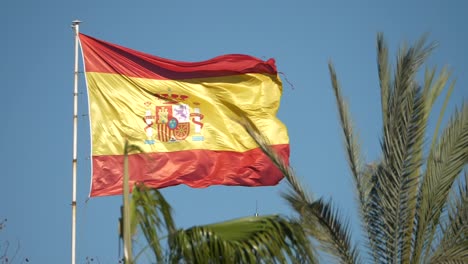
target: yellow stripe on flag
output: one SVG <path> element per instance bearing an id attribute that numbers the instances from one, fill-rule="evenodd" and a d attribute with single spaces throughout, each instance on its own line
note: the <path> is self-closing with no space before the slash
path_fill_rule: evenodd
<path id="1" fill-rule="evenodd" d="M 92 140 L 98 144 L 93 144 L 92 155 L 121 155 L 123 151 L 123 140 L 127 139 L 147 152 L 166 152 L 197 149 L 243 152 L 258 147 L 238 121 L 246 116 L 269 138 L 271 144 L 288 144 L 288 136 L 285 126 L 275 117 L 281 93 L 281 83 L 277 77 L 260 74 L 252 74 L 185 80 L 158 80 L 139 78 L 131 78 L 117 74 L 99 73 L 86 73 L 88 86 L 92 124 Z M 173 133 L 180 133 L 179 138 L 186 136 L 183 140 L 177 140 Z M 176 128 L 171 129 L 171 119 L 179 124 L 172 124 Z M 188 127 L 181 128 L 183 123 L 187 123 Z M 178 131 L 184 128 L 189 131 Z M 167 127 L 166 131 L 159 127 Z"/>

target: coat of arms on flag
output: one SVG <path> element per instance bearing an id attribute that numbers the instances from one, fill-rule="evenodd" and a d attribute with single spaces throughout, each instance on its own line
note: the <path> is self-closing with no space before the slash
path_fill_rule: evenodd
<path id="1" fill-rule="evenodd" d="M 200 111 L 199 103 L 194 103 L 194 107 L 190 107 L 188 100 L 189 96 L 176 94 L 161 94 L 156 96 L 157 98 L 155 107 L 151 109 L 153 103 L 149 102 L 144 103 L 147 109 L 145 113 L 144 120 L 146 124 L 145 130 L 147 137 L 144 144 L 155 144 L 156 140 L 160 142 L 175 142 L 185 140 L 191 133 L 192 128 L 191 123 L 193 123 L 193 134 L 192 141 L 204 141 L 201 132 L 203 124 L 200 120 L 204 118 Z"/>

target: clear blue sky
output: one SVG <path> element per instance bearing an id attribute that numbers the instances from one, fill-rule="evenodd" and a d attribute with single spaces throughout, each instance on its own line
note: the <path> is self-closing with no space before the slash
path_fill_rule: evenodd
<path id="1" fill-rule="evenodd" d="M 297 173 L 315 196 L 331 197 L 352 221 L 354 233 L 358 235 L 352 184 L 343 149 L 341 132 L 327 67 L 328 59 L 333 60 L 360 134 L 365 153 L 369 159 L 377 158 L 381 123 L 380 116 L 380 103 L 376 64 L 375 40 L 377 31 L 384 32 L 394 56 L 398 44 L 405 40 L 413 41 L 426 32 L 430 32 L 430 39 L 439 42 L 439 46 L 429 61 L 429 65 L 449 65 L 457 82 L 452 104 L 459 103 L 468 96 L 468 8 L 465 1 L 272 1 L 155 1 L 88 0 L 76 1 L 51 0 L 35 1 L 16 0 L 0 2 L 0 23 L 2 27 L 0 75 L 1 79 L 0 114 L 3 121 L 0 132 L 0 218 L 8 218 L 7 227 L 0 232 L 0 241 L 10 241 L 9 255 L 13 255 L 18 242 L 20 246 L 19 255 L 29 258 L 31 263 L 70 263 L 71 203 L 73 83 L 74 44 L 71 20 L 82 19 L 81 32 L 102 39 L 166 58 L 189 61 L 203 60 L 226 53 L 244 53 L 263 58 L 275 57 L 279 71 L 284 72 L 294 89 L 283 78 L 284 90 L 279 116 L 288 127 L 291 146 L 291 162 Z M 80 79 L 79 113 L 77 263 L 86 263 L 86 257 L 95 257 L 102 263 L 116 263 L 118 255 L 117 225 L 121 196 L 87 199 L 90 185 L 90 146 L 85 85 L 82 75 Z M 253 215 L 257 202 L 259 214 L 277 213 L 290 215 L 291 211 L 280 197 L 280 192 L 287 189 L 283 182 L 275 187 L 248 188 L 238 187 L 212 187 L 204 189 L 193 189 L 183 186 L 162 189 L 163 193 L 173 207 L 177 227 L 185 227 Z M 0 257 L 5 247 L 1 244 Z"/>

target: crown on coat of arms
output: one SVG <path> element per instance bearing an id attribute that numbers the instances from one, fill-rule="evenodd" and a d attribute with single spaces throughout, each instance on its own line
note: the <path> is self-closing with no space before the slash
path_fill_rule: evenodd
<path id="1" fill-rule="evenodd" d="M 161 93 L 159 94 L 154 95 L 165 102 L 163 103 L 170 104 L 177 104 L 186 102 L 186 100 L 190 97 L 187 95 L 172 93 Z"/>

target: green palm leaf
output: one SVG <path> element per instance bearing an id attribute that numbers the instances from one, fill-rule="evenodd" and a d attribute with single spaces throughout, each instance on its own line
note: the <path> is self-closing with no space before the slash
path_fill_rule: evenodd
<path id="1" fill-rule="evenodd" d="M 316 263 L 316 261 L 310 247 L 309 242 L 300 225 L 278 216 L 271 216 L 248 217 L 215 224 L 193 227 L 186 230 L 179 230 L 173 235 L 174 241 L 172 251 L 171 262 L 177 263 L 182 260 L 186 263 Z"/>
<path id="2" fill-rule="evenodd" d="M 375 180 L 375 166 L 369 165 L 363 168 L 362 161 L 362 157 L 358 137 L 354 131 L 354 125 L 351 119 L 347 103 L 342 94 L 341 88 L 333 65 L 330 61 L 328 65 L 333 89 L 335 96 L 341 125 L 343 134 L 347 160 L 352 174 L 358 198 L 361 219 L 365 228 L 368 232 L 369 240 L 369 247 L 373 249 L 371 252 L 376 252 L 376 242 L 378 233 L 381 229 L 374 217 L 370 217 L 377 212 L 380 208 L 373 205 L 371 197 L 375 197 L 375 189 L 373 183 Z M 386 63 L 380 63 L 379 72 L 384 80 L 388 78 L 389 70 Z M 383 50 L 378 59 L 386 61 L 386 48 L 381 42 L 378 47 Z M 381 81 L 382 94 L 388 94 L 388 81 Z M 381 103 L 386 107 L 386 101 Z M 378 259 L 375 255 L 373 259 Z"/>
<path id="3" fill-rule="evenodd" d="M 464 263 L 468 262 L 468 242 L 466 238 L 468 237 L 468 173 L 465 172 L 465 176 L 454 189 L 451 196 L 450 202 L 448 206 L 446 217 L 442 219 L 439 228 L 440 232 L 439 239 L 435 239 L 433 242 L 434 247 L 431 248 L 430 252 L 424 262 L 429 263 Z"/>
<path id="4" fill-rule="evenodd" d="M 420 191 L 421 200 L 418 215 L 418 226 L 415 247 L 415 254 L 413 264 L 417 262 L 423 253 L 427 256 L 430 252 L 432 241 L 436 232 L 436 228 L 440 221 L 441 215 L 448 202 L 449 193 L 461 172 L 468 162 L 468 105 L 464 105 L 460 112 L 456 111 L 451 120 L 442 134 L 440 139 L 431 150 L 430 154 L 427 161 L 427 166 L 424 179 Z"/>
<path id="5" fill-rule="evenodd" d="M 288 182 L 289 187 L 289 191 L 283 194 L 283 196 L 297 213 L 299 215 L 302 226 L 310 236 L 320 242 L 320 248 L 325 252 L 329 254 L 341 263 L 360 263 L 360 258 L 358 250 L 351 241 L 351 233 L 347 221 L 343 220 L 339 211 L 334 208 L 331 202 L 326 202 L 320 199 L 314 201 L 303 187 L 299 180 L 293 171 L 271 147 L 267 139 L 256 129 L 254 125 L 248 122 L 244 122 L 243 125 L 262 150 L 283 173 Z"/>
<path id="6" fill-rule="evenodd" d="M 166 259 L 165 250 L 161 242 L 162 238 L 167 238 L 165 235 L 174 233 L 176 230 L 172 215 L 172 208 L 159 191 L 155 189 L 149 189 L 142 184 L 135 186 L 132 195 L 132 223 L 139 226 L 147 242 L 147 248 L 150 248 L 159 264 Z M 168 238 L 169 239 L 168 243 L 172 244 L 170 235 Z M 140 255 L 144 252 L 140 252 Z"/>
<path id="7" fill-rule="evenodd" d="M 166 262 L 171 263 L 252 263 L 260 262 L 273 263 L 316 263 L 315 257 L 306 234 L 299 224 L 292 220 L 277 216 L 248 217 L 225 222 L 193 227 L 188 229 L 176 229 L 172 217 L 172 210 L 170 206 L 158 190 L 147 188 L 143 185 L 136 185 L 133 191 L 132 204 L 132 220 L 137 223 L 145 238 L 148 246 L 143 249 L 134 260 L 138 259 L 148 248 L 153 254 L 158 263 Z M 162 241 L 167 241 L 167 246 L 162 245 Z"/>

